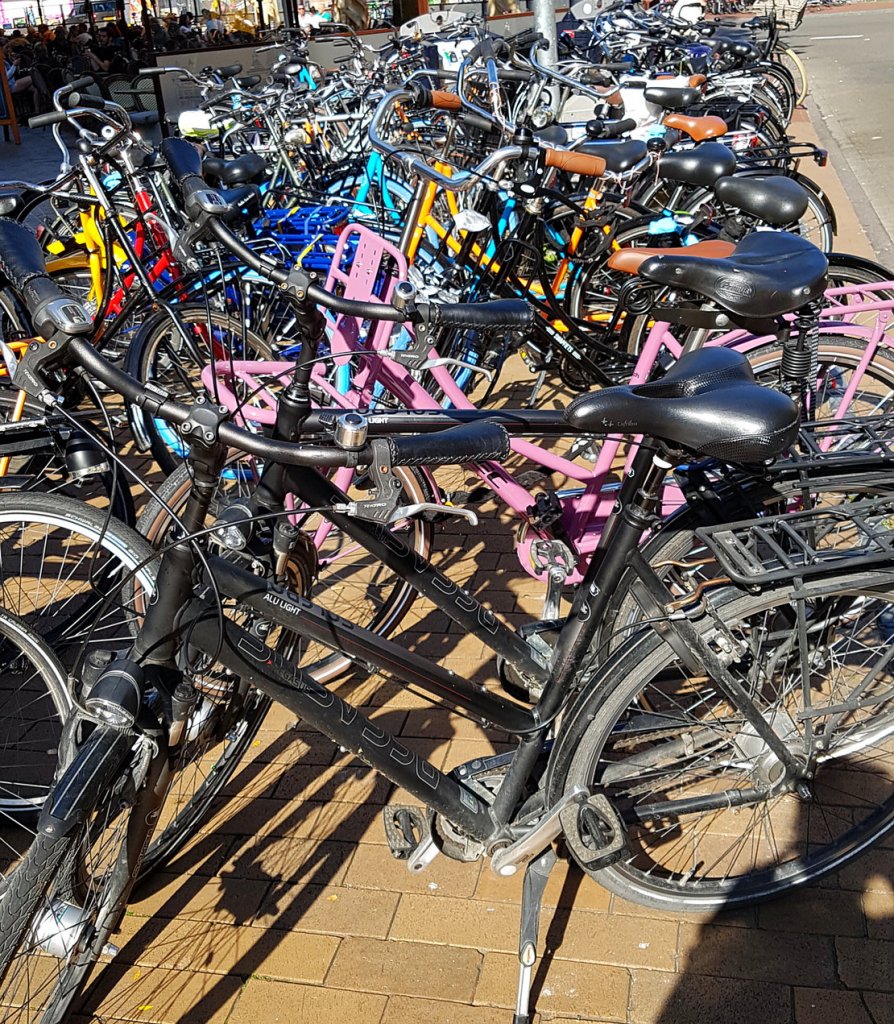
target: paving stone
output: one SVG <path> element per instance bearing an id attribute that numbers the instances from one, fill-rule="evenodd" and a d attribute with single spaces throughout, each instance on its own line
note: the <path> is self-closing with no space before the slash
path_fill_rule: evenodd
<path id="1" fill-rule="evenodd" d="M 339 938 L 311 934 L 304 932 L 261 929 L 197 921 L 150 919 L 126 916 L 114 941 L 121 947 L 116 960 L 141 966 L 224 974 L 245 978 L 255 974 L 286 980 L 316 984 L 322 983 L 330 967 L 340 942 Z"/>
<path id="2" fill-rule="evenodd" d="M 248 750 L 248 755 L 254 761 L 292 765 L 296 763 L 327 765 L 337 756 L 338 749 L 332 741 L 321 734 L 310 732 L 303 733 L 294 729 L 274 730 L 266 728 L 260 730 Z"/>
<path id="3" fill-rule="evenodd" d="M 461 863 L 442 856 L 435 859 L 426 871 L 411 875 L 404 862 L 394 859 L 387 846 L 361 843 L 356 849 L 346 875 L 345 884 L 352 887 L 376 889 L 387 889 L 397 893 L 417 893 L 441 897 L 469 897 L 475 892 L 481 868 L 480 863 Z"/>
<path id="4" fill-rule="evenodd" d="M 829 990 L 829 989 L 796 989 L 794 991 L 795 1017 L 796 1024 L 875 1024 L 859 992 Z"/>
<path id="5" fill-rule="evenodd" d="M 272 881 L 302 881 L 320 884 L 342 884 L 355 848 L 354 844 L 327 840 L 262 836 L 256 840 L 236 845 L 220 871 L 222 877 L 231 876 L 248 879 L 266 879 Z"/>
<path id="6" fill-rule="evenodd" d="M 837 938 L 836 943 L 839 974 L 842 982 L 849 988 L 894 992 L 894 942 L 865 939 Z"/>
<path id="7" fill-rule="evenodd" d="M 400 996 L 394 996 L 389 999 L 381 1024 L 507 1024 L 507 1015 L 504 1009 L 500 1009 Z"/>
<path id="8" fill-rule="evenodd" d="M 432 999 L 470 1002 L 474 993 L 482 960 L 481 954 L 473 950 L 454 946 L 355 938 L 343 940 L 326 979 L 327 986 L 383 993 L 387 995 L 425 996 Z"/>
<path id="9" fill-rule="evenodd" d="M 322 802 L 333 800 L 355 803 L 383 803 L 391 787 L 388 781 L 365 767 L 353 768 L 321 767 L 305 765 L 300 765 L 283 773 L 273 794 L 277 799 Z"/>
<path id="10" fill-rule="evenodd" d="M 833 986 L 837 983 L 831 938 L 820 935 L 808 935 L 722 927 L 711 924 L 700 927 L 683 923 L 680 936 L 681 972 L 722 977 L 754 978 L 794 985 Z"/>
<path id="11" fill-rule="evenodd" d="M 276 799 L 233 799 L 216 801 L 213 813 L 200 827 L 201 833 L 212 835 L 237 835 L 241 837 L 262 835 L 305 836 L 312 834 L 315 820 L 319 812 L 319 805 L 296 800 Z"/>
<path id="12" fill-rule="evenodd" d="M 894 1024 L 894 994 L 886 994 L 867 991 L 863 993 L 864 1000 L 872 1015 L 873 1024 Z"/>
<path id="13" fill-rule="evenodd" d="M 435 737 L 441 739 L 483 739 L 487 735 L 476 723 L 445 710 L 430 707 L 424 710 L 410 711 L 407 715 L 401 731 L 401 735 L 420 737 Z M 483 647 L 481 641 L 474 641 Z"/>
<path id="14" fill-rule="evenodd" d="M 230 1018 L 228 1024 L 289 1024 L 379 1024 L 386 1004 L 386 997 L 380 995 L 284 983 L 252 978 L 246 985 Z"/>
<path id="15" fill-rule="evenodd" d="M 257 909 L 256 917 L 249 923 L 255 928 L 274 928 L 344 936 L 385 937 L 389 932 L 400 898 L 398 893 L 340 887 L 306 885 L 299 888 L 289 885 L 270 887 Z"/>
<path id="16" fill-rule="evenodd" d="M 158 873 L 137 891 L 136 897 L 129 908 L 136 916 L 201 920 L 243 924 L 253 919 L 269 886 L 269 882 L 239 878 L 234 876 L 206 878 Z"/>
<path id="17" fill-rule="evenodd" d="M 546 1018 L 555 1013 L 614 1021 L 626 1021 L 629 990 L 629 976 L 626 970 L 601 965 L 577 963 L 570 961 L 551 960 L 548 964 L 548 971 L 541 985 L 541 976 L 535 967 L 535 985 L 532 998 L 537 1010 Z M 485 956 L 474 1003 L 494 1006 L 515 1007 L 518 969 L 517 956 L 489 952 Z"/>
<path id="18" fill-rule="evenodd" d="M 890 852 L 880 848 L 873 848 L 862 855 L 855 861 L 839 872 L 835 884 L 842 889 L 862 891 L 892 892 L 891 867 L 892 860 Z"/>
<path id="19" fill-rule="evenodd" d="M 784 898 L 759 905 L 758 912 L 760 926 L 774 931 L 818 933 L 856 936 L 864 934 L 863 910 L 859 897 L 849 892 L 826 891 L 818 889 L 803 889 Z"/>
<path id="20" fill-rule="evenodd" d="M 229 857 L 234 845 L 240 841 L 231 835 L 218 833 L 213 835 L 199 833 L 185 844 L 183 848 L 164 866 L 172 874 L 208 876 L 217 874 Z"/>
<path id="21" fill-rule="evenodd" d="M 611 894 L 587 876 L 575 865 L 568 861 L 559 861 L 552 871 L 544 894 L 543 903 L 545 907 L 560 906 L 588 910 L 607 912 L 610 906 Z M 509 878 L 497 876 L 485 862 L 482 867 L 474 895 L 476 899 L 511 903 L 520 906 L 523 876 L 521 872 Z"/>
<path id="22" fill-rule="evenodd" d="M 570 911 L 561 909 L 555 912 L 550 928 L 562 937 L 555 953 L 559 958 L 630 967 L 643 967 L 652 969 L 673 971 L 676 966 L 676 943 L 678 926 L 674 921 L 662 919 L 619 917 L 574 909 Z"/>
<path id="23" fill-rule="evenodd" d="M 679 974 L 651 971 L 634 970 L 632 974 L 630 1021 L 634 1024 L 755 1024 L 789 1024 L 791 1017 L 791 995 L 788 986 L 749 980 L 710 978 L 688 973 Z"/>
<path id="24" fill-rule="evenodd" d="M 320 806 L 314 816 L 309 834 L 312 838 L 323 840 L 329 839 L 358 844 L 387 845 L 382 818 L 382 808 L 379 804 L 361 805 L 333 801 Z"/>
<path id="25" fill-rule="evenodd" d="M 514 951 L 517 947 L 518 914 L 516 908 L 506 905 L 466 899 L 408 894 L 401 897 L 389 938 L 436 943 L 453 943 L 481 950 L 495 950 Z"/>
<path id="26" fill-rule="evenodd" d="M 100 973 L 94 986 L 90 989 L 88 1006 L 94 1020 L 109 1019 L 149 1022 L 156 1024 L 222 1024 L 229 1019 L 242 987 L 241 981 L 236 978 L 200 972 L 175 971 L 158 968 L 145 968 L 111 964 Z"/>
<path id="27" fill-rule="evenodd" d="M 862 903 L 869 937 L 877 939 L 894 940 L 894 893 L 867 892 L 862 895 Z"/>

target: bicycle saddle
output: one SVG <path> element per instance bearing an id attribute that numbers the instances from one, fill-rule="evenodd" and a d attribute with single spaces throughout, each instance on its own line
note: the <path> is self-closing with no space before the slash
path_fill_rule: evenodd
<path id="1" fill-rule="evenodd" d="M 220 78 L 224 80 L 228 80 L 241 73 L 242 69 L 242 65 L 237 63 L 237 64 L 230 65 L 217 69 L 217 73 Z"/>
<path id="2" fill-rule="evenodd" d="M 663 120 L 664 126 L 683 132 L 695 141 L 700 142 L 719 137 L 727 133 L 728 125 L 719 117 L 708 115 L 696 117 L 677 113 L 670 113 Z"/>
<path id="3" fill-rule="evenodd" d="M 608 171 L 619 173 L 629 170 L 647 156 L 648 150 L 646 142 L 638 140 L 612 141 L 599 141 L 590 140 L 582 142 L 575 147 L 575 151 L 600 157 L 604 160 Z"/>
<path id="4" fill-rule="evenodd" d="M 724 177 L 714 182 L 714 191 L 718 200 L 756 217 L 769 225 L 781 227 L 798 221 L 808 208 L 809 196 L 805 189 L 794 180 L 783 175 L 751 175 L 739 177 Z"/>
<path id="5" fill-rule="evenodd" d="M 701 94 L 699 89 L 686 86 L 687 87 L 660 86 L 654 85 L 647 87 L 644 91 L 645 100 L 664 109 L 673 110 L 680 110 L 696 103 L 700 100 Z"/>
<path id="6" fill-rule="evenodd" d="M 798 408 L 789 396 L 758 384 L 745 355 L 719 346 L 684 354 L 662 379 L 641 385 L 606 388 L 574 399 L 565 411 L 565 421 L 577 430 L 601 434 L 636 431 L 704 456 L 733 462 L 752 463 L 775 457 L 791 445 L 797 437 L 800 418 Z"/>
<path id="7" fill-rule="evenodd" d="M 738 57 L 744 58 L 755 59 L 760 56 L 759 50 L 750 43 L 744 40 L 726 37 L 714 37 L 710 42 L 713 52 L 717 54 L 729 52 Z"/>
<path id="8" fill-rule="evenodd" d="M 260 213 L 260 191 L 257 185 L 250 184 L 228 189 L 218 189 L 219 193 L 230 210 L 223 218 L 228 222 L 236 222 Z"/>
<path id="9" fill-rule="evenodd" d="M 243 77 L 234 79 L 236 85 L 242 88 L 247 89 L 252 88 L 260 83 L 261 79 L 261 75 L 250 75 Z"/>
<path id="10" fill-rule="evenodd" d="M 535 130 L 533 133 L 534 138 L 540 141 L 556 146 L 566 146 L 569 140 L 566 130 L 559 125 L 550 125 L 544 128 Z"/>
<path id="11" fill-rule="evenodd" d="M 732 150 L 719 143 L 706 142 L 690 150 L 666 153 L 661 156 L 658 169 L 659 175 L 667 180 L 707 187 L 712 186 L 718 179 L 730 175 L 735 171 L 737 164 L 736 158 Z"/>
<path id="12" fill-rule="evenodd" d="M 763 231 L 746 236 L 729 256 L 721 257 L 702 248 L 708 245 L 721 246 L 723 242 L 703 243 L 673 251 L 633 249 L 626 252 L 642 258 L 626 257 L 625 250 L 618 250 L 607 260 L 610 268 L 636 274 L 650 281 L 694 292 L 713 300 L 723 309 L 738 317 L 753 320 L 770 318 L 794 311 L 822 295 L 825 288 L 828 263 L 823 253 L 807 240 L 788 233 Z"/>
<path id="13" fill-rule="evenodd" d="M 202 163 L 202 173 L 207 177 L 214 177 L 227 186 L 236 186 L 251 183 L 261 183 L 267 171 L 267 164 L 263 157 L 254 153 L 247 153 L 232 160 L 226 160 L 215 157 L 206 157 Z"/>

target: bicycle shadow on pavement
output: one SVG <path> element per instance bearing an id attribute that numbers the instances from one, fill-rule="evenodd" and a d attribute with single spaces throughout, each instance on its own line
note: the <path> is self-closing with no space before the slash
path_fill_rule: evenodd
<path id="1" fill-rule="evenodd" d="M 254 975 L 319 985 L 342 935 L 385 934 L 398 897 L 379 893 L 388 882 L 359 878 L 357 886 L 345 883 L 354 855 L 362 846 L 388 870 L 391 855 L 385 850 L 381 814 L 387 801 L 413 801 L 358 760 L 340 754 L 328 739 L 297 724 L 298 729 L 263 730 L 252 749 L 257 755 L 235 772 L 200 835 L 190 840 L 164 869 L 140 885 L 114 942 L 121 947 L 113 963 L 104 965 L 81 1001 L 80 1012 L 96 1020 L 120 1018 L 204 1023 L 227 1015 L 244 983 Z M 429 736 L 400 736 L 407 746 L 440 764 L 450 740 L 441 721 Z M 381 727 L 399 734 L 411 711 L 365 708 Z M 411 732 L 424 734 L 429 711 L 420 711 Z M 408 888 L 412 878 L 400 862 L 392 862 Z"/>
<path id="2" fill-rule="evenodd" d="M 656 1024 L 691 1024 L 696 1021 L 722 1021 L 732 1024 L 886 1024 L 894 1023 L 894 877 L 890 868 L 894 859 L 894 834 L 836 872 L 788 895 L 741 909 L 723 910 L 699 924 L 696 918 L 681 921 L 679 973 L 649 978 L 634 979 L 633 1004 L 638 1011 L 637 1019 Z M 804 852 L 812 840 L 821 842 L 818 832 L 837 827 L 836 817 L 875 807 L 881 799 L 889 799 L 894 770 L 890 765 L 878 769 L 888 775 L 886 782 L 869 774 L 873 766 L 840 761 L 832 769 L 826 796 L 837 782 L 842 799 L 852 806 L 833 807 L 801 802 L 793 796 L 783 798 L 797 807 L 797 818 L 785 832 L 775 837 L 791 851 Z M 823 771 L 817 777 L 817 793 L 821 793 Z"/>

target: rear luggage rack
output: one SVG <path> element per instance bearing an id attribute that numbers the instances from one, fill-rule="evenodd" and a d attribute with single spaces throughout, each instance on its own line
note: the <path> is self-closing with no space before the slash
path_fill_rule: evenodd
<path id="1" fill-rule="evenodd" d="M 736 583 L 749 589 L 773 583 L 831 575 L 841 571 L 885 565 L 894 572 L 894 498 L 887 496 L 831 507 L 754 519 L 732 524 L 722 524 L 696 528 L 696 537 L 713 553 L 722 569 Z"/>

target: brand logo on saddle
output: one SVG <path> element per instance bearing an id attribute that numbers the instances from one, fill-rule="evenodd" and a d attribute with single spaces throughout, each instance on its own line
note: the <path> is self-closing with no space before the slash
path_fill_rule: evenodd
<path id="1" fill-rule="evenodd" d="M 755 289 L 749 282 L 735 277 L 725 277 L 718 282 L 715 287 L 717 298 L 740 302 L 752 299 L 755 294 Z"/>

